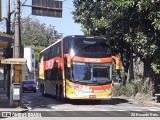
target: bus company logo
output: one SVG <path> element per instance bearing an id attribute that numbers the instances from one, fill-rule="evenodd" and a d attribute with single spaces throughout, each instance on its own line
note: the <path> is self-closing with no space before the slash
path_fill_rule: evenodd
<path id="1" fill-rule="evenodd" d="M 94 62 L 98 63 L 102 61 L 100 59 L 90 58 L 85 58 L 84 61 L 87 62 Z"/>
<path id="2" fill-rule="evenodd" d="M 54 64 L 54 60 L 52 59 L 48 61 L 46 61 L 46 69 L 52 69 Z"/>

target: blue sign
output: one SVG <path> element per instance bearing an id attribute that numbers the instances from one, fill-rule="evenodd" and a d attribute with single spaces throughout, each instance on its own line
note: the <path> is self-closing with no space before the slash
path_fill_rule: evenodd
<path id="1" fill-rule="evenodd" d="M 94 82 L 98 82 L 97 81 L 96 77 L 93 77 L 92 81 Z"/>

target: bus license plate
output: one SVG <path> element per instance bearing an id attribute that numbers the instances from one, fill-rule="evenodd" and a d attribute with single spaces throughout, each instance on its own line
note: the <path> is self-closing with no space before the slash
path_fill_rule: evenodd
<path id="1" fill-rule="evenodd" d="M 96 98 L 96 95 L 89 95 L 89 98 Z"/>

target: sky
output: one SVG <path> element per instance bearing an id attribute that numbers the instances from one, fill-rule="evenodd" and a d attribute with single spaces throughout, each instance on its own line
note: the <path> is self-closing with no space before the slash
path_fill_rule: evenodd
<path id="1" fill-rule="evenodd" d="M 45 23 L 47 25 L 51 24 L 51 25 L 55 26 L 55 30 L 59 31 L 58 32 L 58 33 L 62 33 L 64 35 L 62 36 L 73 35 L 83 35 L 83 32 L 81 30 L 81 25 L 74 22 L 73 17 L 72 19 L 73 15 L 72 16 L 71 12 L 74 11 L 73 0 L 62 0 L 63 2 L 63 7 L 62 18 L 51 17 L 47 17 L 37 16 L 31 15 L 31 7 L 22 7 L 21 13 L 22 17 L 29 17 L 37 19 L 42 23 Z M 6 17 L 6 0 L 2 0 L 2 17 Z M 10 0 L 11 2 L 11 12 L 14 8 L 14 0 Z M 27 0 L 25 4 L 27 5 L 31 5 L 31 1 L 33 0 Z M 20 0 L 23 2 L 26 0 Z"/>

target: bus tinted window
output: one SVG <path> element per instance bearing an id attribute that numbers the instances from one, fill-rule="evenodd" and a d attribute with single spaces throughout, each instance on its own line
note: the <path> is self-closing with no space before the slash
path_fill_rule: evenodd
<path id="1" fill-rule="evenodd" d="M 75 82 L 86 83 L 86 84 L 89 83 L 95 83 L 95 81 L 98 85 L 98 83 L 102 83 L 111 82 L 110 73 L 110 67 L 112 66 L 104 63 L 105 64 L 86 63 L 78 62 L 73 62 L 72 71 L 72 76 Z"/>
<path id="2" fill-rule="evenodd" d="M 107 44 L 105 39 L 91 39 L 86 38 L 82 39 L 75 39 L 73 44 L 73 48 L 78 52 L 82 51 L 80 52 L 93 53 L 103 53 L 110 54 L 110 48 L 108 44 Z"/>

